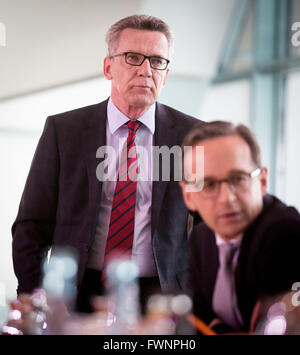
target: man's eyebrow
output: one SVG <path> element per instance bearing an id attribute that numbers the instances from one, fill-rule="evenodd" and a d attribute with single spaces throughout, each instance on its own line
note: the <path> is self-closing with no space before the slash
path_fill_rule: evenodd
<path id="1" fill-rule="evenodd" d="M 243 170 L 237 169 L 233 169 L 235 170 L 231 170 L 230 173 L 231 174 L 236 174 L 240 173 L 244 174 L 248 174 L 248 172 Z"/>
<path id="2" fill-rule="evenodd" d="M 132 50 L 129 50 L 124 53 L 129 53 L 138 54 L 146 56 L 148 56 L 146 55 L 146 54 Z M 148 55 L 149 57 L 156 57 L 164 59 L 166 59 L 165 57 L 159 54 L 152 54 Z"/>
<path id="3" fill-rule="evenodd" d="M 205 176 L 204 175 L 203 180 L 216 180 L 218 179 L 212 176 Z"/>
<path id="4" fill-rule="evenodd" d="M 230 170 L 228 175 L 227 175 L 228 177 L 235 174 L 245 174 L 249 173 L 243 170 L 237 169 L 233 169 L 235 170 Z M 207 175 L 209 176 L 204 176 L 204 180 L 218 180 L 218 178 L 213 176 L 211 176 Z"/>

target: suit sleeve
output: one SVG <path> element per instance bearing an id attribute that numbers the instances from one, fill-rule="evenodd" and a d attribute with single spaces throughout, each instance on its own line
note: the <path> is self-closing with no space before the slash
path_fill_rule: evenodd
<path id="1" fill-rule="evenodd" d="M 14 270 L 18 280 L 18 293 L 31 292 L 40 285 L 42 276 L 41 265 L 50 247 L 55 226 L 58 190 L 59 164 L 59 155 L 54 120 L 49 117 L 46 122 L 45 126 L 37 147 L 30 169 L 21 200 L 17 217 L 12 227 L 12 231 L 13 241 L 12 245 Z"/>
<path id="2" fill-rule="evenodd" d="M 202 253 L 201 249 L 197 240 L 199 236 L 199 229 L 196 228 L 191 235 L 189 242 L 188 267 L 188 274 L 187 289 L 193 303 L 193 313 L 208 325 L 215 317 L 215 315 L 210 305 L 205 298 L 204 291 L 204 279 L 206 271 L 202 269 L 201 264 L 202 264 L 201 259 Z"/>

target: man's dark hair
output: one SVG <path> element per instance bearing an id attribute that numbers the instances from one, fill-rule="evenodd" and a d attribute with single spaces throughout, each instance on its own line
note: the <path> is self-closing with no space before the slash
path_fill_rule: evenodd
<path id="1" fill-rule="evenodd" d="M 192 128 L 185 138 L 182 144 L 182 148 L 185 147 L 192 147 L 205 140 L 234 135 L 238 135 L 246 142 L 249 147 L 251 152 L 251 156 L 254 163 L 257 167 L 261 167 L 261 154 L 259 145 L 255 136 L 248 127 L 242 124 L 234 125 L 233 123 L 224 121 L 214 121 L 210 122 L 198 124 Z"/>

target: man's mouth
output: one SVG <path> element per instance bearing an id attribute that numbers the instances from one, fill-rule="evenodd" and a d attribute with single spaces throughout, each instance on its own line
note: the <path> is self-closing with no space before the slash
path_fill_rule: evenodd
<path id="1" fill-rule="evenodd" d="M 240 211 L 231 211 L 229 212 L 220 214 L 218 218 L 222 221 L 229 222 L 234 222 L 240 219 L 242 214 Z"/>
<path id="2" fill-rule="evenodd" d="M 150 90 L 151 88 L 149 86 L 143 85 L 136 85 L 133 87 L 140 89 L 146 90 Z"/>

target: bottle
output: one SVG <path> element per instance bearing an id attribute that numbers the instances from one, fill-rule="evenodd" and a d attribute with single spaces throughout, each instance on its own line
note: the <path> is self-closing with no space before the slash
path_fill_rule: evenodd
<path id="1" fill-rule="evenodd" d="M 47 327 L 45 331 L 46 334 L 64 334 L 65 330 L 64 329 L 66 321 L 73 309 L 75 300 L 76 292 L 77 260 L 76 253 L 71 249 L 62 248 L 55 250 L 55 253 L 52 253 L 49 262 L 45 260 L 43 267 L 44 274 L 43 279 L 42 286 L 46 293 L 49 310 L 47 317 Z"/>
<path id="2" fill-rule="evenodd" d="M 111 262 L 108 266 L 108 303 L 109 307 L 108 311 L 110 322 L 110 326 L 107 330 L 108 334 L 130 334 L 135 330 L 138 325 L 140 317 L 139 292 L 139 288 L 137 283 L 137 279 L 139 272 L 138 266 L 132 260 L 125 260 L 120 262 L 116 261 Z"/>

